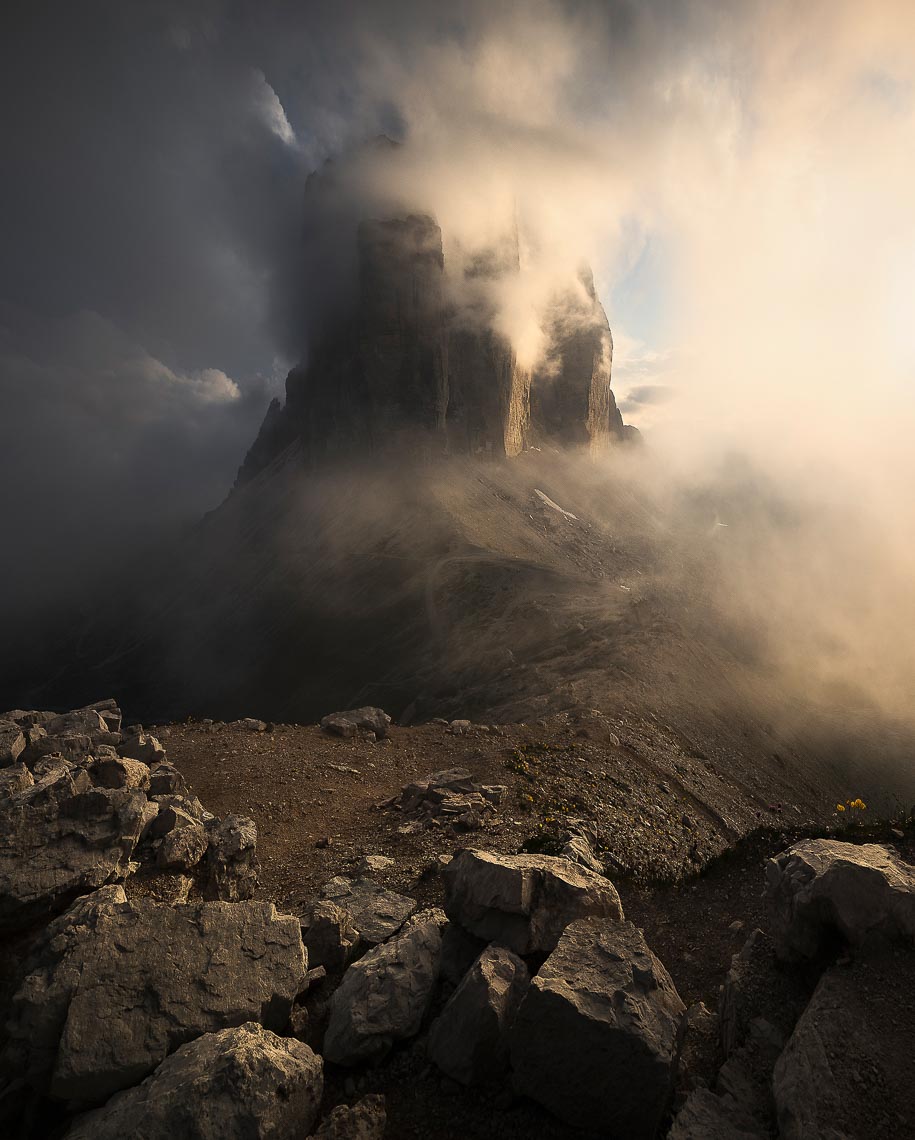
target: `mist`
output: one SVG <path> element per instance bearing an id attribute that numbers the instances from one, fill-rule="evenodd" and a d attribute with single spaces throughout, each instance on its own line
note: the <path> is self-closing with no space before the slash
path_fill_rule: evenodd
<path id="1" fill-rule="evenodd" d="M 915 510 L 913 502 L 915 215 L 915 15 L 903 0 L 815 3 L 536 3 L 344 3 L 327 10 L 275 2 L 243 16 L 230 4 L 161 5 L 151 14 L 104 4 L 53 13 L 59 33 L 48 37 L 33 5 L 14 15 L 4 82 L 16 179 L 5 180 L 1 213 L 11 255 L 1 280 L 0 394 L 6 437 L 2 483 L 17 551 L 0 578 L 5 610 L 28 613 L 101 574 L 112 556 L 154 545 L 220 503 L 287 368 L 310 355 L 351 297 L 355 220 L 414 211 L 433 215 L 442 229 L 452 300 L 467 320 L 484 320 L 510 341 L 521 364 L 541 367 L 550 359 L 545 314 L 564 295 L 573 321 L 582 267 L 590 265 L 615 338 L 614 387 L 627 419 L 645 432 L 644 454 L 586 471 L 613 497 L 621 479 L 641 479 L 660 532 L 670 535 L 670 581 L 706 589 L 723 629 L 739 634 L 755 668 L 829 709 L 856 701 L 889 717 L 911 718 L 915 662 L 906 634 L 914 617 Z M 478 258 L 509 247 L 518 272 L 469 278 Z M 331 196 L 305 185 L 332 160 Z"/>

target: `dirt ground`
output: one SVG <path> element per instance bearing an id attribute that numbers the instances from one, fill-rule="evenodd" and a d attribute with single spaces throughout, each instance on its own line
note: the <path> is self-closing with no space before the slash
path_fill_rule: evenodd
<path id="1" fill-rule="evenodd" d="M 312 726 L 276 725 L 264 733 L 200 721 L 154 728 L 205 807 L 219 816 L 231 811 L 251 816 L 258 824 L 263 893 L 288 906 L 313 896 L 328 878 L 352 869 L 363 854 L 386 854 L 396 858 L 391 885 L 416 891 L 437 856 L 475 845 L 512 853 L 532 844 L 546 851 L 571 819 L 585 819 L 597 826 L 603 855 L 622 878 L 643 882 L 681 879 L 760 824 L 814 825 L 818 816 L 802 788 L 797 802 L 770 802 L 704 757 L 695 756 L 673 732 L 652 723 L 613 721 L 595 712 L 559 715 L 530 725 L 473 726 L 459 735 L 444 723 L 392 729 L 383 741 L 343 740 Z M 375 807 L 424 774 L 462 766 L 483 783 L 507 786 L 503 807 L 477 833 L 436 826 L 416 832 L 399 811 Z"/>
<path id="2" fill-rule="evenodd" d="M 385 741 L 342 740 L 311 726 L 271 725 L 266 732 L 196 721 L 153 728 L 205 807 L 219 815 L 236 812 L 252 816 L 258 824 L 262 895 L 296 913 L 336 874 L 353 874 L 363 854 L 392 856 L 394 865 L 375 876 L 380 885 L 412 895 L 422 907 L 442 903 L 438 858 L 470 845 L 508 852 L 553 849 L 571 818 L 592 821 L 626 911 L 669 971 L 686 1005 L 702 1000 L 713 1011 L 731 959 L 755 927 L 765 927 L 764 861 L 803 834 L 832 829 L 835 817 L 817 809 L 802 787 L 795 802 L 771 803 L 704 756 L 696 756 L 672 728 L 649 721 L 613 721 L 589 711 L 527 724 L 472 727 L 461 733 L 442 723 L 392 728 Z M 432 1140 L 582 1136 L 506 1090 L 467 1090 L 442 1077 L 427 1063 L 421 1037 L 358 1076 L 328 1067 L 328 1104 L 370 1091 L 386 1094 L 389 1117 L 388 1135 Z M 377 806 L 426 773 L 463 766 L 480 782 L 508 787 L 502 807 L 479 831 L 465 832 L 446 826 L 423 827 L 394 808 Z M 900 841 L 884 830 L 860 836 Z M 911 833 L 901 845 L 911 857 L 915 848 Z"/>

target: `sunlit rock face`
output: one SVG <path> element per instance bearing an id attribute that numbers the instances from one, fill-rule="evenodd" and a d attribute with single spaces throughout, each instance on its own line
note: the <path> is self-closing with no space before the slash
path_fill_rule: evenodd
<path id="1" fill-rule="evenodd" d="M 451 271 L 444 256 L 441 229 L 430 215 L 415 215 L 362 222 L 357 229 L 358 282 L 350 310 L 328 327 L 307 363 L 294 368 L 287 378 L 285 407 L 274 401 L 238 475 L 244 484 L 295 443 L 309 467 L 341 454 L 392 451 L 413 455 L 460 454 L 514 457 L 535 444 L 584 445 L 600 451 L 625 433 L 610 385 L 613 346 L 609 325 L 588 270 L 556 296 L 543 318 L 546 349 L 533 369 L 520 361 L 509 339 L 494 328 L 494 314 L 484 303 L 471 306 L 458 302 L 482 282 L 490 285 L 519 272 L 516 242 Z"/>

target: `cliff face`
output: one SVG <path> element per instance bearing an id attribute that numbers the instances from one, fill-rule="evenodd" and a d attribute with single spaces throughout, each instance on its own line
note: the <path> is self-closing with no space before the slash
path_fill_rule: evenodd
<path id="1" fill-rule="evenodd" d="M 308 466 L 340 453 L 391 450 L 430 455 L 448 453 L 514 457 L 533 444 L 586 445 L 597 451 L 626 436 L 610 385 L 613 344 L 609 325 L 589 274 L 556 298 L 543 322 L 550 347 L 544 363 L 532 372 L 521 366 L 508 340 L 493 329 L 489 313 L 459 309 L 450 299 L 441 230 L 429 215 L 362 222 L 358 232 L 358 288 L 352 310 L 324 335 L 307 364 L 294 368 L 287 378 L 285 407 L 274 401 L 240 471 L 238 483 L 246 483 L 292 443 L 299 443 Z M 518 271 L 517 257 L 481 258 L 462 276 L 492 280 Z"/>

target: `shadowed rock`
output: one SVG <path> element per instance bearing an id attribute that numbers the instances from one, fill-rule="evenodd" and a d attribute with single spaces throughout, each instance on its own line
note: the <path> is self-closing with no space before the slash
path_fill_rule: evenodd
<path id="1" fill-rule="evenodd" d="M 0 803 L 0 929 L 17 929 L 60 908 L 74 897 L 127 877 L 135 848 L 157 810 L 140 790 L 92 788 L 88 771 L 61 758 L 48 758 L 44 773 L 30 784 L 23 773 L 18 781 L 22 789 Z"/>
<path id="2" fill-rule="evenodd" d="M 328 732 L 348 739 L 353 737 L 361 730 L 373 733 L 378 740 L 386 736 L 391 719 L 382 709 L 369 706 L 330 714 L 321 719 L 321 727 Z"/>
<path id="3" fill-rule="evenodd" d="M 384 1056 L 395 1041 L 407 1039 L 418 1033 L 432 999 L 440 968 L 441 940 L 438 924 L 432 922 L 413 928 L 372 950 L 348 969 L 330 1004 L 330 1019 L 324 1042 L 324 1054 L 327 1060 L 339 1064 L 350 1065 Z"/>
<path id="4" fill-rule="evenodd" d="M 383 888 L 366 878 L 353 881 L 341 875 L 327 882 L 321 891 L 325 897 L 345 908 L 363 941 L 373 945 L 383 942 L 397 932 L 416 908 L 416 901 L 412 898 Z"/>
<path id="5" fill-rule="evenodd" d="M 533 855 L 509 856 L 474 850 L 463 850 L 456 855 L 443 871 L 446 892 L 445 910 L 449 918 L 486 941 L 496 941 L 520 954 L 552 951 L 569 922 L 593 915 L 622 921 L 623 913 L 618 894 L 610 881 L 561 857 Z"/>
<path id="6" fill-rule="evenodd" d="M 818 839 L 800 842 L 767 862 L 767 892 L 773 919 L 773 937 L 778 953 L 785 958 L 814 958 L 838 938 L 856 947 L 875 937 L 915 945 L 915 870 L 880 844 L 855 845 L 832 840 Z"/>
<path id="7" fill-rule="evenodd" d="M 429 1035 L 428 1056 L 445 1074 L 466 1085 L 483 1083 L 498 1079 L 508 1066 L 508 1032 L 530 983 L 527 968 L 521 959 L 504 947 L 490 946 L 480 956 L 469 970 L 433 1025 Z"/>
<path id="8" fill-rule="evenodd" d="M 322 1062 L 306 1044 L 278 1036 L 255 1023 L 248 1022 L 238 1027 L 204 1035 L 183 1046 L 162 1062 L 153 1074 L 137 1087 L 113 1096 L 101 1109 L 81 1116 L 66 1135 L 66 1140 L 122 1140 L 130 1135 L 148 1140 L 177 1140 L 181 1137 L 193 1137 L 197 1140 L 276 1140 L 307 1135 L 315 1120 L 323 1091 Z"/>
<path id="9" fill-rule="evenodd" d="M 47 927 L 30 958 L 23 965 L 12 1001 L 5 1061 L 9 1071 L 22 1075 L 35 1090 L 62 1099 L 94 1104 L 146 1077 L 170 1052 L 200 1035 L 254 1019 L 277 1032 L 286 1025 L 293 1001 L 305 984 L 306 960 L 297 919 L 277 914 L 271 903 L 202 903 L 172 907 L 143 898 L 128 903 L 121 887 L 108 887 L 81 900 Z"/>
<path id="10" fill-rule="evenodd" d="M 679 1049 L 679 1030 L 684 1007 L 666 970 L 648 949 L 639 930 L 631 924 L 589 917 L 571 924 L 533 981 L 510 1032 L 511 1054 L 516 1089 L 542 1104 L 568 1123 L 623 1140 L 653 1140 L 671 1093 Z"/>
<path id="11" fill-rule="evenodd" d="M 364 1097 L 353 1106 L 341 1105 L 334 1109 L 313 1135 L 314 1140 L 382 1140 L 385 1134 L 386 1118 L 384 1097 L 378 1093 Z"/>

